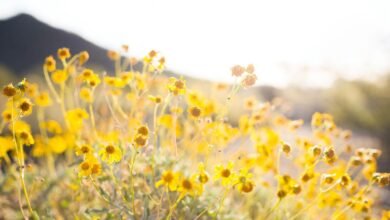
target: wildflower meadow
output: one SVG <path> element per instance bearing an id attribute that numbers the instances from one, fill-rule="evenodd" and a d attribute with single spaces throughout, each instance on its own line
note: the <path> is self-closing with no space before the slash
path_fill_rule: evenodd
<path id="1" fill-rule="evenodd" d="M 382 188 L 390 185 L 390 173 L 377 172 L 377 160 L 382 151 L 353 143 L 353 133 L 339 126 L 332 116 L 324 112 L 313 112 L 311 121 L 289 118 L 283 113 L 281 100 L 277 99 L 269 102 L 240 95 L 244 90 L 248 90 L 262 77 L 252 64 L 236 65 L 231 68 L 232 84 L 217 83 L 206 90 L 191 88 L 185 78 L 180 76 L 168 77 L 164 74 L 166 60 L 160 53 L 153 50 L 141 59 L 128 56 L 128 47 L 124 45 L 120 51 L 109 51 L 106 58 L 111 60 L 116 71 L 95 70 L 88 66 L 89 54 L 87 50 L 73 55 L 68 48 L 60 48 L 57 53 L 42 60 L 42 82 L 33 82 L 28 79 L 3 85 L 1 99 L 3 105 L 0 129 L 0 199 L 1 219 L 184 219 L 289 219 L 390 219 L 390 211 L 383 208 L 380 202 Z M 238 116 L 234 117 L 229 113 L 239 105 L 244 109 Z"/>

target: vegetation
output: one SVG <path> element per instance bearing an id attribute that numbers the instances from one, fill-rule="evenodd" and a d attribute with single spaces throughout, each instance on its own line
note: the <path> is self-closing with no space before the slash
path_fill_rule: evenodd
<path id="1" fill-rule="evenodd" d="M 115 64 L 115 72 L 111 75 L 104 72 L 100 73 L 85 67 L 90 55 L 86 51 L 72 56 L 68 48 L 59 48 L 57 58 L 50 56 L 44 61 L 43 72 L 48 88 L 23 80 L 15 85 L 11 84 L 4 86 L 2 92 L 6 101 L 2 114 L 0 145 L 0 154 L 2 170 L 0 177 L 0 215 L 10 219 L 20 218 L 45 219 L 283 219 L 311 219 L 314 215 L 318 219 L 389 218 L 390 211 L 383 210 L 377 199 L 381 187 L 390 185 L 390 174 L 377 172 L 377 159 L 382 152 L 378 149 L 363 148 L 351 145 L 352 132 L 338 127 L 330 114 L 317 112 L 312 115 L 310 133 L 302 133 L 300 128 L 305 121 L 288 119 L 282 112 L 280 99 L 265 103 L 250 97 L 244 100 L 234 100 L 238 92 L 253 85 L 257 79 L 253 65 L 245 67 L 237 65 L 232 68 L 232 75 L 237 81 L 232 85 L 216 84 L 208 94 L 189 89 L 184 78 L 165 78 L 160 73 L 164 71 L 165 58 L 153 50 L 141 60 L 127 56 L 127 46 L 123 46 L 123 52 L 109 51 L 108 56 Z M 240 115 L 237 125 L 230 122 L 228 112 L 236 107 L 232 103 L 240 103 L 245 109 Z M 141 70 L 134 67 L 141 62 Z M 28 123 L 27 118 L 37 118 Z"/>

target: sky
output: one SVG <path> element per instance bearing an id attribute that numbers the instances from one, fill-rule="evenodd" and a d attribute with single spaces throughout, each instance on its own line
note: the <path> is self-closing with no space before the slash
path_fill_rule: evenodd
<path id="1" fill-rule="evenodd" d="M 259 1 L 199 0 L 195 1 L 177 0 L 104 1 L 72 0 L 61 1 L 45 0 L 0 0 L 0 19 L 15 15 L 21 12 L 28 13 L 49 24 L 78 34 L 85 38 L 106 48 L 119 49 L 122 44 L 129 44 L 131 55 L 142 57 L 153 48 L 166 57 L 168 68 L 181 74 L 217 81 L 233 82 L 229 69 L 236 64 L 246 65 L 253 62 L 260 84 L 282 87 L 293 85 L 316 87 L 328 87 L 338 76 L 348 79 L 362 79 L 373 80 L 390 69 L 390 1 L 329 0 L 325 1 L 308 0 L 286 1 Z"/>

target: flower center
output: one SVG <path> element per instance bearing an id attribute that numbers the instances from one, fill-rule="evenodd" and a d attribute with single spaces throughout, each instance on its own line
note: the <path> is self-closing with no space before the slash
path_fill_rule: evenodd
<path id="1" fill-rule="evenodd" d="M 241 176 L 239 179 L 239 180 L 241 183 L 245 183 L 246 181 L 246 177 Z"/>
<path id="2" fill-rule="evenodd" d="M 173 175 L 171 173 L 167 173 L 167 174 L 163 176 L 163 180 L 168 183 L 172 182 L 173 178 Z"/>
<path id="3" fill-rule="evenodd" d="M 88 170 L 90 167 L 90 165 L 86 162 L 81 165 L 82 170 Z"/>
<path id="4" fill-rule="evenodd" d="M 20 133 L 20 137 L 25 140 L 28 138 L 28 133 L 23 131 L 23 132 Z"/>
<path id="5" fill-rule="evenodd" d="M 208 178 L 209 179 L 207 175 L 205 174 L 200 174 L 198 178 L 199 182 L 204 183 L 208 182 Z"/>
<path id="6" fill-rule="evenodd" d="M 184 83 L 181 81 L 179 80 L 175 82 L 175 87 L 178 89 L 183 89 L 184 87 Z"/>
<path id="7" fill-rule="evenodd" d="M 109 154 L 113 154 L 115 152 L 115 148 L 111 145 L 110 145 L 106 147 L 106 152 Z"/>
<path id="8" fill-rule="evenodd" d="M 196 107 L 195 107 L 191 109 L 191 115 L 195 117 L 199 117 L 201 113 L 200 109 Z"/>
<path id="9" fill-rule="evenodd" d="M 94 175 L 95 174 L 99 173 L 99 169 L 100 169 L 99 165 L 95 164 L 94 164 L 91 171 Z"/>
<path id="10" fill-rule="evenodd" d="M 183 188 L 187 190 L 191 190 L 192 188 L 192 183 L 188 180 L 183 180 L 182 184 Z"/>
<path id="11" fill-rule="evenodd" d="M 230 176 L 231 173 L 229 169 L 225 169 L 221 171 L 221 176 L 226 178 Z"/>
<path id="12" fill-rule="evenodd" d="M 27 112 L 30 108 L 30 104 L 28 102 L 24 102 L 20 105 L 20 109 L 25 112 L 26 110 Z"/>
<path id="13" fill-rule="evenodd" d="M 89 148 L 87 146 L 83 146 L 81 149 L 81 152 L 85 154 L 89 152 Z"/>

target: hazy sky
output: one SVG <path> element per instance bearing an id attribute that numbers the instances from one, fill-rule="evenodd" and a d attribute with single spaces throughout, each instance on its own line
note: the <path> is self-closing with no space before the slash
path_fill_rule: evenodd
<path id="1" fill-rule="evenodd" d="M 0 0 L 0 19 L 22 12 L 29 13 L 50 24 L 78 34 L 105 47 L 115 49 L 124 43 L 128 44 L 133 55 L 140 56 L 145 54 L 151 49 L 156 49 L 166 56 L 168 67 L 180 73 L 215 80 L 232 81 L 229 70 L 234 64 L 242 64 L 255 63 L 260 83 L 281 86 L 291 84 L 322 86 L 330 85 L 336 72 L 347 78 L 365 78 L 370 79 L 390 68 L 390 1 L 327 0 L 323 1 L 310 0 L 306 1 L 234 1 L 198 0 L 194 1 L 178 0 L 103 1 L 69 0 L 64 1 Z"/>

